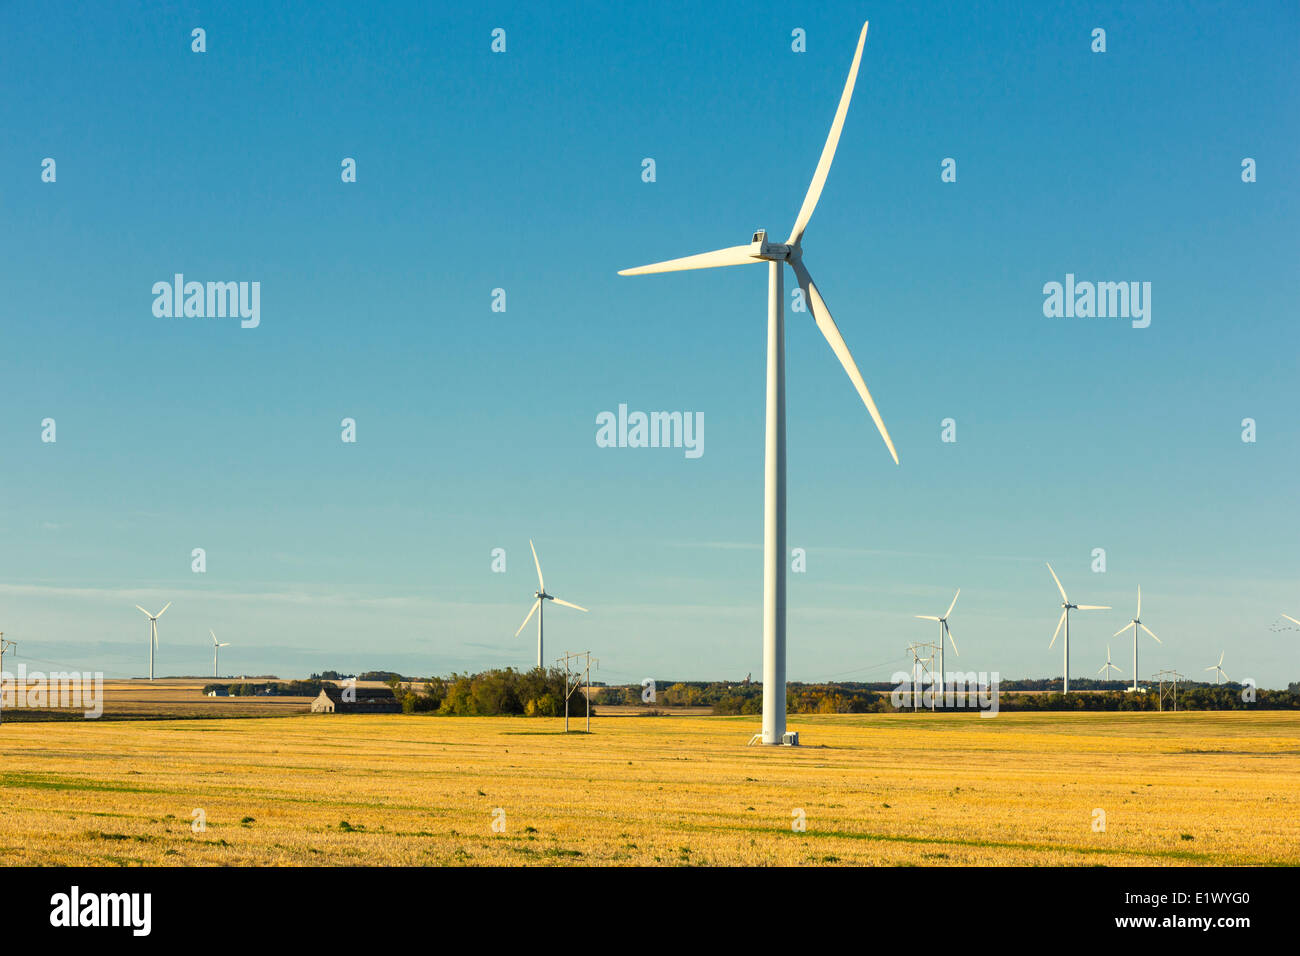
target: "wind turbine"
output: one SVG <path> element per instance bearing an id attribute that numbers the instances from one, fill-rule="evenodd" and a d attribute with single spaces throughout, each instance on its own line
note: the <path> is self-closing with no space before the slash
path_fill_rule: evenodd
<path id="1" fill-rule="evenodd" d="M 530 543 L 539 579 L 539 589 L 535 593 L 536 600 L 516 633 L 516 637 L 520 634 L 534 613 L 538 614 L 537 668 L 543 667 L 543 629 L 544 601 L 550 600 L 558 604 L 584 612 L 588 609 L 555 597 L 546 592 L 540 564 L 531 538 Z"/>
<path id="2" fill-rule="evenodd" d="M 210 635 L 212 636 L 214 652 L 214 661 L 213 674 L 214 678 L 219 676 L 218 667 L 218 658 L 219 648 L 223 646 L 230 646 L 230 642 L 218 642 L 213 631 L 210 630 Z"/>
<path id="3" fill-rule="evenodd" d="M 1221 665 L 1223 661 L 1225 652 L 1222 652 L 1218 663 L 1209 667 L 1204 668 L 1204 670 L 1216 672 L 1216 685 L 1221 683 L 1225 680 L 1231 680 L 1222 669 Z"/>
<path id="4" fill-rule="evenodd" d="M 940 626 L 939 659 L 940 693 L 945 693 L 946 672 L 944 668 L 944 641 L 945 635 L 952 644 L 955 654 L 959 654 L 949 629 L 947 621 L 956 603 L 961 590 L 958 588 L 953 600 L 944 616 L 940 617 L 920 615 L 915 615 L 916 618 L 938 622 Z"/>
<path id="5" fill-rule="evenodd" d="M 1158 643 L 1162 643 L 1158 637 L 1140 621 L 1141 603 L 1141 593 L 1139 585 L 1138 590 L 1137 611 L 1133 619 L 1112 636 L 1116 637 L 1133 627 L 1133 656 L 1134 676 L 1131 691 L 1135 692 L 1139 691 L 1138 682 L 1138 628 L 1144 631 Z"/>
<path id="6" fill-rule="evenodd" d="M 154 653 L 158 643 L 157 628 L 157 620 L 170 606 L 172 602 L 168 602 L 157 614 L 151 614 L 143 608 L 138 605 L 135 606 L 150 619 L 151 631 L 149 657 L 149 680 L 154 680 Z"/>
<path id="7" fill-rule="evenodd" d="M 763 701 L 762 743 L 779 745 L 785 742 L 786 714 L 786 581 L 785 576 L 786 520 L 785 338 L 783 308 L 783 262 L 791 267 L 817 325 L 849 377 L 879 431 L 896 465 L 899 458 L 885 425 L 860 372 L 815 283 L 802 261 L 802 239 L 825 184 L 839 141 L 856 80 L 868 26 L 864 23 L 839 103 L 816 169 L 788 239 L 782 244 L 769 242 L 764 228 L 753 233 L 750 243 L 620 271 L 619 275 L 637 275 L 767 262 L 768 268 L 768 296 L 764 494 Z"/>
<path id="8" fill-rule="evenodd" d="M 1106 663 L 1103 667 L 1099 669 L 1098 673 L 1103 675 L 1103 679 L 1107 679 L 1109 675 L 1109 670 L 1113 669 L 1118 673 L 1122 674 L 1122 671 L 1111 662 L 1111 654 L 1109 645 L 1107 645 L 1107 658 Z"/>
<path id="9" fill-rule="evenodd" d="M 1079 605 L 1070 603 L 1065 591 L 1049 562 L 1046 564 L 1060 592 L 1062 599 L 1062 613 L 1052 639 L 1049 649 L 1053 646 L 1063 624 L 1065 629 L 1064 640 L 1064 657 L 1063 692 L 1069 694 L 1069 611 L 1073 609 L 1082 610 L 1088 610 L 1111 609 L 1107 606 Z"/>

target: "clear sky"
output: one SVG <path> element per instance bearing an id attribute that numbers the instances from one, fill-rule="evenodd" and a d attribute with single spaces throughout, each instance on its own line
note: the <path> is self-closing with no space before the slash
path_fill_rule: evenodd
<path id="1" fill-rule="evenodd" d="M 330 667 L 429 673 L 533 663 L 533 632 L 513 638 L 536 586 L 527 540 L 536 540 L 550 591 L 592 611 L 549 610 L 547 656 L 591 648 L 605 680 L 759 676 L 766 277 L 754 267 L 622 279 L 619 268 L 745 242 L 758 226 L 785 238 L 815 167 L 864 18 L 871 21 L 855 98 L 804 254 L 891 430 L 902 462 L 896 467 L 809 314 L 788 315 L 789 545 L 807 550 L 807 572 L 789 575 L 789 677 L 888 680 L 909 642 L 934 636 L 913 614 L 939 614 L 962 587 L 952 624 L 963 669 L 1057 677 L 1061 649 L 1047 650 L 1060 601 L 1043 562 L 1052 561 L 1074 601 L 1116 607 L 1073 618 L 1072 674 L 1093 676 L 1107 649 L 1128 675 L 1129 645 L 1109 636 L 1132 616 L 1139 583 L 1147 625 L 1141 672 L 1174 666 L 1197 677 L 1226 650 L 1225 671 L 1272 687 L 1300 677 L 1300 631 L 1280 629 L 1282 611 L 1300 617 L 1300 387 L 1297 383 L 1300 111 L 1297 4 L 1017 4 L 596 3 L 512 5 L 321 3 L 294 13 L 255 3 L 0 6 L 0 259 L 0 626 L 30 666 L 70 665 L 124 677 L 145 672 L 149 623 L 133 606 L 162 607 L 158 673 L 206 673 L 210 627 L 225 641 L 222 671 L 295 675 Z M 193 281 L 260 281 L 260 327 L 244 330 L 236 319 L 154 317 L 152 286 L 180 272 Z M 703 413 L 705 452 L 596 447 L 596 415 L 619 407 Z M 1044 317 L 1044 283 L 1078 280 L 1151 282 L 1151 321 Z M 357 443 L 340 441 L 342 418 L 357 420 Z M 190 52 L 193 28 L 205 28 L 207 53 Z M 340 181 L 343 157 L 356 159 L 357 182 Z M 956 159 L 957 182 L 940 182 L 944 158 Z M 1106 29 L 1106 53 L 1091 52 L 1093 28 Z M 191 572 L 191 549 L 202 547 L 208 571 Z M 1242 442 L 1242 419 L 1257 421 L 1257 442 Z M 41 182 L 43 158 L 56 159 L 56 182 Z M 1242 182 L 1243 158 L 1255 159 L 1258 182 Z M 506 29 L 506 53 L 490 50 L 495 27 Z M 941 442 L 943 419 L 955 419 L 957 442 Z M 41 442 L 44 418 L 56 420 L 56 443 Z M 1093 548 L 1106 549 L 1106 573 L 1092 571 Z M 496 547 L 506 549 L 506 573 L 490 570 Z"/>

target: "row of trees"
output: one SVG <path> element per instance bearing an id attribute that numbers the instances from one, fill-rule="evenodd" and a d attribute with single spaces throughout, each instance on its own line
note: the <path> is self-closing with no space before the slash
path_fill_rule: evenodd
<path id="1" fill-rule="evenodd" d="M 252 696 L 265 695 L 308 696 L 315 697 L 321 692 L 324 681 L 314 678 L 307 680 L 272 681 L 261 682 L 211 683 L 204 685 L 202 691 L 205 695 L 210 691 L 223 689 L 231 696 Z"/>
<path id="2" fill-rule="evenodd" d="M 1145 693 L 1136 694 L 1120 691 L 1065 695 L 1061 693 L 1027 694 L 1001 694 L 999 705 L 1001 710 L 1012 711 L 1040 710 L 1045 711 L 1073 710 L 1078 711 L 1149 711 L 1161 709 L 1158 684 Z M 1253 710 L 1300 709 L 1300 688 L 1293 684 L 1285 691 L 1261 689 L 1253 691 L 1253 700 L 1243 698 L 1242 687 L 1232 685 L 1186 685 L 1180 682 L 1177 692 L 1177 705 L 1180 710 Z M 1167 685 L 1164 707 L 1167 711 L 1172 706 L 1168 696 L 1172 689 Z"/>
<path id="3" fill-rule="evenodd" d="M 406 713 L 430 713 L 459 716 L 493 716 L 510 715 L 556 717 L 565 714 L 565 674 L 562 670 L 534 668 L 525 672 L 508 668 L 491 670 L 476 674 L 453 674 L 447 678 L 434 677 L 424 681 L 422 689 L 416 691 L 414 682 L 403 682 L 395 678 L 388 682 Z M 569 698 L 568 707 L 571 716 L 586 716 L 587 700 L 581 690 L 575 690 Z"/>
<path id="4" fill-rule="evenodd" d="M 1123 682 L 1110 682 L 1102 687 L 1098 681 L 1078 688 L 1081 692 L 1068 695 L 1051 690 L 1053 683 L 1058 689 L 1062 683 L 1058 680 L 1003 682 L 999 688 L 999 709 L 1010 711 L 1159 710 L 1159 692 L 1154 684 L 1146 693 L 1128 693 Z M 640 684 L 602 687 L 600 701 L 614 705 L 654 707 L 710 707 L 716 715 L 760 715 L 762 708 L 762 685 L 757 683 L 656 682 L 655 701 L 645 701 Z M 787 688 L 787 712 L 794 713 L 875 713 L 912 709 L 910 694 L 900 709 L 891 700 L 894 684 L 874 683 L 814 684 L 788 683 Z M 1215 685 L 1179 683 L 1178 708 L 1196 710 L 1300 709 L 1300 683 L 1291 683 L 1286 691 L 1258 689 L 1244 696 L 1242 686 L 1234 684 Z"/>

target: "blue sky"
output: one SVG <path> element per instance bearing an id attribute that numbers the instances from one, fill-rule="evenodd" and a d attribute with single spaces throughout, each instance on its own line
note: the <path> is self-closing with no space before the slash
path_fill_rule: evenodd
<path id="1" fill-rule="evenodd" d="M 743 242 L 759 226 L 784 239 L 812 176 L 863 19 L 872 21 L 855 96 L 828 184 L 804 241 L 805 256 L 890 428 L 902 461 L 894 467 L 846 377 L 806 313 L 788 314 L 789 545 L 807 549 L 807 573 L 789 575 L 791 679 L 886 679 L 957 586 L 964 590 L 952 621 L 963 669 L 1059 676 L 1061 649 L 1047 650 L 1060 602 L 1043 562 L 1052 561 L 1074 600 L 1116 607 L 1074 620 L 1072 675 L 1092 676 L 1111 650 L 1127 674 L 1128 646 L 1113 639 L 1143 585 L 1144 619 L 1166 643 L 1142 647 L 1144 676 L 1163 666 L 1198 675 L 1226 649 L 1225 670 L 1272 687 L 1300 677 L 1300 630 L 1277 630 L 1281 611 L 1300 617 L 1296 324 L 1300 135 L 1296 5 L 1123 5 L 699 4 L 485 6 L 322 4 L 309 15 L 232 4 L 0 7 L 0 213 L 5 295 L 0 299 L 0 627 L 27 660 L 139 675 L 146 664 L 148 623 L 133 606 L 175 603 L 160 623 L 159 673 L 204 673 L 209 627 L 227 641 L 222 670 L 298 674 L 330 667 L 434 672 L 532 663 L 533 638 L 513 636 L 536 588 L 527 541 L 535 539 L 552 592 L 593 610 L 548 613 L 548 654 L 592 648 L 606 680 L 759 674 L 765 273 L 750 267 L 621 279 L 616 269 Z M 261 323 L 153 316 L 151 286 L 179 272 L 194 280 L 261 282 Z M 1151 327 L 1116 319 L 1044 318 L 1042 285 L 1065 278 L 1152 283 Z M 597 448 L 595 417 L 618 408 L 703 412 L 706 450 Z M 341 418 L 356 418 L 358 442 L 340 442 Z M 357 183 L 340 182 L 342 158 L 357 159 Z M 943 158 L 957 159 L 957 183 L 940 183 Z M 192 28 L 207 30 L 207 53 L 190 52 Z M 206 549 L 207 573 L 190 572 L 192 548 Z M 57 160 L 57 182 L 40 182 L 42 158 Z M 957 443 L 940 442 L 942 419 L 957 420 Z M 1093 27 L 1107 29 L 1107 52 L 1090 51 Z M 492 28 L 506 29 L 506 53 L 490 52 Z M 1258 182 L 1241 182 L 1242 158 L 1257 161 Z M 489 570 L 495 547 L 507 549 L 507 573 Z M 1258 442 L 1240 441 L 1244 417 L 1257 420 Z M 57 443 L 40 442 L 45 417 L 57 420 Z M 1092 549 L 1106 548 L 1107 572 L 1091 571 Z M 807 53 L 791 51 L 792 29 L 806 30 Z M 507 311 L 491 312 L 492 289 L 506 289 Z M 643 158 L 656 160 L 656 182 L 641 181 Z"/>

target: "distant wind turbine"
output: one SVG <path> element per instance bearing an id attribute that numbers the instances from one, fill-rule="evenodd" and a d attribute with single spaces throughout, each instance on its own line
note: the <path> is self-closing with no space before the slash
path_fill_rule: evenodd
<path id="1" fill-rule="evenodd" d="M 219 648 L 225 646 L 230 646 L 230 642 L 218 642 L 213 631 L 209 630 L 212 637 L 214 653 L 213 676 L 215 677 L 219 676 L 218 667 L 218 656 Z"/>
<path id="2" fill-rule="evenodd" d="M 855 85 L 868 28 L 864 23 L 835 115 L 810 184 L 786 243 L 770 243 L 765 229 L 755 230 L 749 243 L 619 271 L 619 275 L 637 275 L 761 263 L 768 265 L 768 314 L 767 327 L 764 483 L 763 688 L 762 744 L 786 744 L 786 427 L 783 262 L 792 268 L 808 309 L 867 409 L 896 465 L 899 456 L 861 373 L 820 292 L 803 261 L 802 239 L 821 195 L 837 149 Z"/>
<path id="3" fill-rule="evenodd" d="M 539 581 L 539 588 L 535 593 L 536 600 L 532 607 L 517 631 L 515 637 L 519 635 L 534 613 L 538 613 L 537 664 L 539 668 L 544 667 L 543 658 L 543 630 L 544 602 L 549 600 L 561 605 L 581 611 L 586 612 L 588 609 L 555 597 L 546 592 L 540 564 L 531 538 L 530 545 L 534 559 Z"/>
<path id="4" fill-rule="evenodd" d="M 1138 683 L 1138 628 L 1144 631 L 1158 643 L 1164 643 L 1140 620 L 1141 608 L 1141 590 L 1138 586 L 1137 609 L 1135 617 L 1112 636 L 1116 637 L 1133 627 L 1133 660 L 1134 672 L 1131 690 L 1135 692 L 1139 690 Z"/>
<path id="5" fill-rule="evenodd" d="M 1123 673 L 1118 667 L 1112 664 L 1110 648 L 1107 644 L 1107 658 L 1106 663 L 1103 667 L 1099 669 L 1098 673 L 1103 675 L 1103 679 L 1107 679 L 1109 676 L 1109 670 L 1112 669 L 1121 674 Z"/>
<path id="6" fill-rule="evenodd" d="M 172 602 L 168 602 L 157 614 L 152 614 L 138 605 L 135 606 L 149 618 L 151 627 L 150 645 L 149 652 L 149 680 L 154 680 L 154 655 L 158 642 L 157 621 L 170 606 Z"/>
<path id="7" fill-rule="evenodd" d="M 949 608 L 942 617 L 915 615 L 916 618 L 938 622 L 940 626 L 939 655 L 939 672 L 940 680 L 939 691 L 942 695 L 946 690 L 946 673 L 944 665 L 944 642 L 945 635 L 952 644 L 955 654 L 959 654 L 947 622 L 954 608 L 960 593 L 959 587 Z"/>
<path id="8" fill-rule="evenodd" d="M 1049 650 L 1054 644 L 1063 624 L 1065 629 L 1064 640 L 1064 655 L 1063 692 L 1068 694 L 1069 690 L 1069 610 L 1089 610 L 1110 609 L 1110 606 L 1077 605 L 1070 602 L 1062 585 L 1051 566 L 1048 562 L 1048 568 L 1060 592 L 1062 599 L 1062 613 L 1050 644 Z"/>
<path id="9" fill-rule="evenodd" d="M 1221 667 L 1226 652 L 1221 652 L 1220 658 L 1217 664 L 1203 669 L 1216 672 L 1216 684 L 1220 684 L 1225 680 L 1231 680 Z"/>

